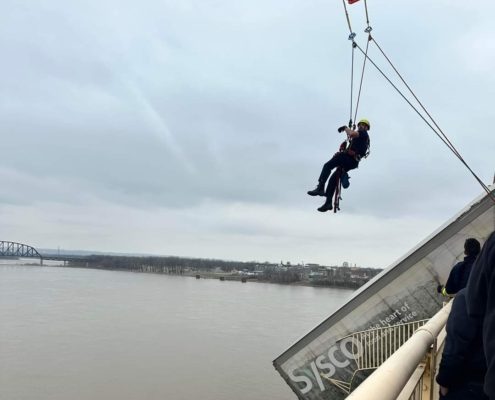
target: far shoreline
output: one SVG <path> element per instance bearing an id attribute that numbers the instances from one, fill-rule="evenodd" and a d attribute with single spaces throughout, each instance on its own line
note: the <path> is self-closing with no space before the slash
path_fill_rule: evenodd
<path id="1" fill-rule="evenodd" d="M 5 264 L 9 266 L 24 266 L 61 268 L 74 269 L 87 269 L 120 272 L 127 272 L 143 274 L 148 274 L 183 277 L 201 279 L 218 280 L 224 282 L 255 283 L 259 283 L 274 284 L 286 286 L 294 286 L 320 288 L 324 289 L 328 288 L 335 289 L 339 289 L 349 291 L 353 291 L 358 288 L 339 285 L 330 285 L 314 283 L 310 281 L 281 282 L 259 279 L 256 277 L 239 274 L 225 272 L 225 273 L 206 271 L 185 271 L 181 273 L 168 273 L 153 271 L 147 271 L 117 268 L 111 268 L 100 266 L 66 265 L 41 265 L 38 263 L 23 263 L 21 264 Z"/>

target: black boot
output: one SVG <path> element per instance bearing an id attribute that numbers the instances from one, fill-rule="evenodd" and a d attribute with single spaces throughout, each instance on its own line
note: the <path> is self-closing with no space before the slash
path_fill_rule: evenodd
<path id="1" fill-rule="evenodd" d="M 308 191 L 307 194 L 311 196 L 325 196 L 324 184 L 320 183 L 318 183 L 317 187 L 313 190 Z"/>
<path id="2" fill-rule="evenodd" d="M 332 210 L 333 208 L 331 203 L 331 199 L 329 199 L 327 198 L 326 202 L 320 207 L 317 210 L 321 212 L 324 212 Z"/>

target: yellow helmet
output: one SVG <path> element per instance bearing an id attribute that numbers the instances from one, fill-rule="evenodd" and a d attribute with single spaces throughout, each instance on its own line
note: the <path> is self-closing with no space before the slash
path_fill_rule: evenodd
<path id="1" fill-rule="evenodd" d="M 366 119 L 362 119 L 358 122 L 358 126 L 359 124 L 363 124 L 367 125 L 369 131 L 370 129 L 370 124 L 368 120 Z"/>

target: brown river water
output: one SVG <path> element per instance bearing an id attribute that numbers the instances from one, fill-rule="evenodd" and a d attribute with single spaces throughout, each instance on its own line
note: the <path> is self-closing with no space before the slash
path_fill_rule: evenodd
<path id="1" fill-rule="evenodd" d="M 23 266 L 4 261 L 0 265 L 0 400 L 238 400 L 284 400 L 297 398 L 272 367 L 272 360 L 325 318 L 352 294 L 350 290 L 293 286 L 249 282 L 243 283 L 175 276 L 53 267 Z"/>

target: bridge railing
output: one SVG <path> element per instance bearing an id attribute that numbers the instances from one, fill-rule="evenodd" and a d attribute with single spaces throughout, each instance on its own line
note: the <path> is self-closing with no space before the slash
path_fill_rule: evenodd
<path id="1" fill-rule="evenodd" d="M 418 330 L 353 392 L 345 399 L 350 400 L 405 400 L 434 399 L 434 379 L 437 355 L 440 350 L 443 338 L 440 334 L 446 323 L 451 309 L 451 303 L 450 302 Z M 425 397 L 424 395 L 423 384 L 428 380 L 428 389 Z"/>
<path id="2" fill-rule="evenodd" d="M 425 319 L 383 327 L 369 329 L 364 331 L 355 332 L 340 339 L 338 342 L 348 339 L 353 343 L 360 344 L 357 346 L 353 346 L 351 352 L 356 363 L 356 367 L 349 382 L 329 378 L 325 378 L 349 395 L 354 385 L 354 380 L 359 372 L 364 371 L 374 370 L 378 368 L 413 335 L 415 331 L 425 324 L 429 320 Z"/>

